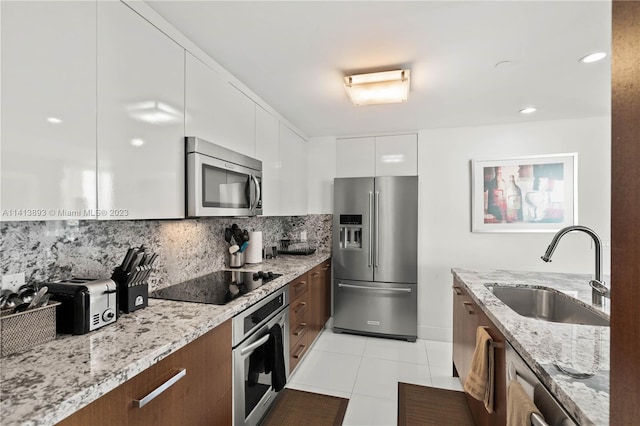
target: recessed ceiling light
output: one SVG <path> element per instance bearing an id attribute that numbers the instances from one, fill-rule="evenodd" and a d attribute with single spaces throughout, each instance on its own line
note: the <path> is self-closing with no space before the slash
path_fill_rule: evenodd
<path id="1" fill-rule="evenodd" d="M 135 147 L 139 147 L 143 145 L 145 143 L 143 139 L 139 138 L 134 138 L 129 142 Z"/>
<path id="2" fill-rule="evenodd" d="M 45 120 L 47 120 L 47 122 L 54 124 L 58 124 L 62 123 L 62 120 L 60 118 L 54 117 L 49 117 Z"/>
<path id="3" fill-rule="evenodd" d="M 537 111 L 537 109 L 533 107 L 529 107 L 527 108 L 521 109 L 519 112 L 522 114 L 529 114 L 533 113 Z"/>
<path id="4" fill-rule="evenodd" d="M 583 57 L 580 60 L 581 63 L 590 63 L 595 62 L 601 60 L 606 57 L 606 53 L 604 52 L 596 52 Z"/>

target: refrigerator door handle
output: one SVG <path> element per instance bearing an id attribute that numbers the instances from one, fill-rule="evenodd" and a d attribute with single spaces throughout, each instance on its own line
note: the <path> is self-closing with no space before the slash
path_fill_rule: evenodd
<path id="1" fill-rule="evenodd" d="M 368 260 L 369 258 L 368 266 L 371 267 L 373 263 L 373 226 L 369 226 L 369 253 Z M 373 209 L 374 199 L 373 192 L 369 190 L 369 214 L 370 222 L 371 222 L 373 215 Z"/>
<path id="2" fill-rule="evenodd" d="M 374 205 L 375 203 L 375 267 L 379 267 L 379 231 L 380 233 L 379 226 L 379 191 L 376 191 L 375 194 Z"/>
<path id="3" fill-rule="evenodd" d="M 400 292 L 411 293 L 413 289 L 409 288 L 393 288 L 375 287 L 367 286 L 353 285 L 341 283 L 338 283 L 338 287 L 345 288 L 359 289 L 366 290 L 372 290 L 389 291 Z"/>

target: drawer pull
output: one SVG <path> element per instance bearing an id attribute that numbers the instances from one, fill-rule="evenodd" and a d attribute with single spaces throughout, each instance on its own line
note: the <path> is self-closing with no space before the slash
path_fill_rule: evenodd
<path id="1" fill-rule="evenodd" d="M 453 289 L 456 295 L 459 296 L 463 294 L 461 290 L 460 291 L 460 287 L 456 286 L 452 286 Z"/>
<path id="2" fill-rule="evenodd" d="M 312 277 L 318 277 L 320 274 L 320 272 L 314 272 L 312 275 Z"/>
<path id="3" fill-rule="evenodd" d="M 307 324 L 305 323 L 300 323 L 300 326 L 294 331 L 294 335 L 296 336 L 300 336 L 306 332 L 306 328 Z"/>
<path id="4" fill-rule="evenodd" d="M 306 345 L 302 344 L 304 345 L 300 345 L 297 352 L 293 355 L 293 358 L 298 359 L 303 355 L 306 349 Z"/>
<path id="5" fill-rule="evenodd" d="M 299 282 L 295 284 L 294 283 L 294 288 L 298 288 L 302 286 L 306 285 L 306 281 L 301 281 Z"/>
<path id="6" fill-rule="evenodd" d="M 463 302 L 463 305 L 466 309 L 468 314 L 471 315 L 475 314 L 475 313 L 472 307 L 473 306 L 471 302 Z"/>
<path id="7" fill-rule="evenodd" d="M 294 310 L 294 314 L 297 315 L 301 312 L 305 310 L 307 303 L 308 302 L 300 302 L 299 305 L 299 307 Z"/>
<path id="8" fill-rule="evenodd" d="M 147 404 L 158 396 L 182 378 L 186 376 L 186 370 L 187 369 L 183 368 L 171 378 L 154 390 L 145 396 L 141 399 L 134 399 L 133 403 L 135 407 L 140 408 Z"/>

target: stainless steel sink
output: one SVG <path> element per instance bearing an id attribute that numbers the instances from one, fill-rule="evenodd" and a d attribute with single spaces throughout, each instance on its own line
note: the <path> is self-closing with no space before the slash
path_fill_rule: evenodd
<path id="1" fill-rule="evenodd" d="M 545 288 L 523 287 L 506 286 L 487 284 L 487 288 L 498 298 L 517 313 L 523 316 L 551 322 L 605 326 L 609 326 L 609 319 L 604 316 L 588 308 L 569 296 Z"/>

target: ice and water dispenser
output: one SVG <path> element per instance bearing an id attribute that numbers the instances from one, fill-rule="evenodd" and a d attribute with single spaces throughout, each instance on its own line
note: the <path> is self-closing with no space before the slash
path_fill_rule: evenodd
<path id="1" fill-rule="evenodd" d="M 362 215 L 340 215 L 340 249 L 362 249 L 362 234 L 363 230 L 362 221 Z"/>

